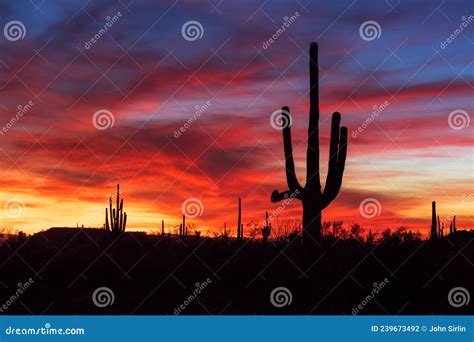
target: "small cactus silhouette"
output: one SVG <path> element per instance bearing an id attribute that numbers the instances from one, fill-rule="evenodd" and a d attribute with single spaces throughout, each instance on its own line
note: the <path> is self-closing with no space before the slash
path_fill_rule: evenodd
<path id="1" fill-rule="evenodd" d="M 180 237 L 185 236 L 187 235 L 187 231 L 186 220 L 185 214 L 183 212 L 182 219 L 182 223 L 180 225 L 179 235 Z"/>
<path id="2" fill-rule="evenodd" d="M 271 223 L 269 223 L 268 214 L 268 212 L 266 212 L 266 217 L 264 225 L 261 229 L 262 237 L 264 243 L 266 243 L 271 234 Z"/>
<path id="3" fill-rule="evenodd" d="M 319 83 L 318 56 L 318 46 L 315 42 L 310 47 L 310 99 L 306 177 L 306 183 L 304 187 L 300 185 L 295 173 L 295 165 L 293 160 L 290 123 L 290 115 L 288 106 L 282 108 L 283 137 L 285 158 L 286 177 L 289 190 L 282 192 L 274 190 L 271 196 L 272 202 L 277 202 L 287 198 L 292 195 L 302 201 L 303 209 L 303 241 L 307 247 L 313 247 L 315 241 L 321 238 L 322 230 L 321 216 L 322 212 L 336 197 L 341 187 L 347 151 L 347 127 L 340 127 L 341 115 L 337 112 L 333 113 L 332 120 L 329 154 L 329 166 L 324 191 L 321 190 L 319 159 Z"/>
<path id="4" fill-rule="evenodd" d="M 238 215 L 237 232 L 237 239 L 239 239 L 239 240 L 243 238 L 243 225 L 241 222 L 241 199 L 239 196 L 238 203 Z"/>
<path id="5" fill-rule="evenodd" d="M 106 207 L 105 214 L 105 218 L 106 220 L 105 225 L 105 229 L 113 233 L 118 234 L 125 232 L 126 225 L 127 219 L 127 214 L 123 210 L 123 199 L 120 199 L 120 191 L 119 184 L 117 184 L 116 203 L 116 208 L 112 209 L 112 197 L 109 197 L 109 211 Z M 110 217 L 110 226 L 109 223 L 109 215 Z"/>
<path id="6" fill-rule="evenodd" d="M 434 200 L 432 203 L 432 217 L 431 232 L 430 237 L 433 241 L 434 240 L 437 238 L 437 228 L 436 203 Z"/>
<path id="7" fill-rule="evenodd" d="M 224 224 L 222 237 L 225 241 L 226 240 L 229 238 L 229 232 L 227 230 L 227 226 L 225 221 Z"/>

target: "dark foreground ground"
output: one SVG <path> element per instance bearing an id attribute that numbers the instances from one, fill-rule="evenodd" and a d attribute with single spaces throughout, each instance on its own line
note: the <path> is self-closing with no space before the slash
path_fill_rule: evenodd
<path id="1" fill-rule="evenodd" d="M 436 242 L 415 240 L 395 234 L 385 237 L 381 243 L 372 245 L 356 240 L 343 240 L 327 238 L 311 256 L 304 253 L 300 240 L 272 240 L 265 244 L 260 240 L 245 240 L 241 242 L 232 239 L 165 236 L 151 236 L 139 233 L 126 233 L 118 237 L 108 235 L 105 231 L 92 229 L 53 229 L 26 239 L 11 239 L 0 245 L 0 314 L 171 314 L 278 314 L 473 314 L 473 301 L 457 308 L 449 304 L 448 294 L 454 287 L 463 287 L 474 295 L 474 255 L 473 232 L 460 231 Z M 113 292 L 114 300 L 111 305 L 99 307 L 94 304 L 93 293 L 98 287 L 107 287 Z M 269 297 L 276 287 L 286 287 L 291 294 L 291 304 L 285 294 L 274 299 L 277 303 L 286 302 L 282 307 L 275 307 Z M 30 278 L 34 281 L 24 288 Z"/>

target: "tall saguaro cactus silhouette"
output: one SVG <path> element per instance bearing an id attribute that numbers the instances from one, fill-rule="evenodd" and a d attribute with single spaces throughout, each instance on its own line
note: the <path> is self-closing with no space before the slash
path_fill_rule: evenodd
<path id="1" fill-rule="evenodd" d="M 287 198 L 292 195 L 301 200 L 303 207 L 303 239 L 307 245 L 321 237 L 321 213 L 336 197 L 341 187 L 347 152 L 347 127 L 340 127 L 341 116 L 336 111 L 332 116 L 331 132 L 329 154 L 329 166 L 324 191 L 321 190 L 319 167 L 319 83 L 318 56 L 318 46 L 315 42 L 310 45 L 310 101 L 308 135 L 306 184 L 303 188 L 299 183 L 295 174 L 295 167 L 292 152 L 290 121 L 289 107 L 282 107 L 283 136 L 287 182 L 289 190 L 282 192 L 274 190 L 271 196 L 272 202 L 277 202 Z"/>

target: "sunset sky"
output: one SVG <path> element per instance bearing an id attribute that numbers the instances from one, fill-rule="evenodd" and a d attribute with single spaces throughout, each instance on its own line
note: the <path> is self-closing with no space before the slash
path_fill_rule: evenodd
<path id="1" fill-rule="evenodd" d="M 272 190 L 286 190 L 282 136 L 270 123 L 271 114 L 285 105 L 291 107 L 293 144 L 298 179 L 304 184 L 309 100 L 308 49 L 311 41 L 319 42 L 321 116 L 320 123 L 322 183 L 326 176 L 331 112 L 339 111 L 349 131 L 348 154 L 341 193 L 323 214 L 323 220 L 340 220 L 379 230 L 404 226 L 426 232 L 431 222 L 431 201 L 437 200 L 440 218 L 455 213 L 459 228 L 472 228 L 474 221 L 473 196 L 473 123 L 474 49 L 474 1 L 425 2 L 405 1 L 201 1 L 93 1 L 32 2 L 23 0 L 0 3 L 0 126 L 1 183 L 0 188 L 0 228 L 35 232 L 54 226 L 103 226 L 106 201 L 120 182 L 130 229 L 157 230 L 164 218 L 168 230 L 180 222 L 182 203 L 192 197 L 203 203 L 202 216 L 188 220 L 205 233 L 220 232 L 225 221 L 235 235 L 238 196 L 242 197 L 243 223 L 262 220 L 266 210 L 273 212 L 281 203 L 270 203 Z M 297 224 L 301 216 L 301 202 L 294 200 L 277 219 Z M 375 218 L 362 217 L 358 205 L 367 198 L 378 200 L 381 210 Z M 114 118 L 113 126 L 99 130 L 93 122 L 94 112 L 108 110 Z M 189 21 L 196 21 L 203 27 L 199 39 L 183 37 L 182 26 Z M 364 38 L 359 29 L 366 21 L 375 21 L 380 28 L 378 39 Z M 24 24 L 24 37 L 10 37 L 3 28 L 13 20 Z M 197 107 L 206 107 L 196 121 L 176 138 L 175 133 L 193 116 Z M 31 103 L 30 108 L 9 126 L 19 107 Z M 352 133 L 372 116 L 373 120 L 361 132 Z M 106 23 L 116 17 L 105 33 L 99 33 Z M 374 106 L 386 107 L 374 116 Z M 286 18 L 291 22 L 279 34 Z"/>

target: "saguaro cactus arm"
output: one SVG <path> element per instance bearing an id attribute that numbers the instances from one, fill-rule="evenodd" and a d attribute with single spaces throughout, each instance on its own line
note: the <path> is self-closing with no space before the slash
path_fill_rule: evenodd
<path id="1" fill-rule="evenodd" d="M 295 167 L 292 149 L 291 128 L 289 124 L 290 120 L 290 111 L 289 107 L 283 107 L 281 115 L 283 116 L 282 121 L 283 133 L 283 137 L 285 160 L 285 167 L 287 183 L 289 190 L 280 193 L 278 190 L 274 190 L 271 197 L 272 202 L 277 202 L 287 198 L 293 193 L 297 194 L 296 190 L 298 190 L 298 196 L 296 197 L 301 197 L 303 190 L 296 177 Z"/>
<path id="2" fill-rule="evenodd" d="M 341 117 L 339 113 L 335 112 L 332 117 L 329 159 L 329 164 L 325 187 L 322 196 L 322 204 L 323 208 L 327 207 L 337 195 L 341 187 L 342 183 L 343 175 L 347 153 L 347 127 L 340 127 L 340 123 Z"/>
<path id="3" fill-rule="evenodd" d="M 108 216 L 108 209 L 106 206 L 105 211 L 105 228 L 108 232 L 109 231 L 111 230 L 109 225 Z"/>
<path id="4" fill-rule="evenodd" d="M 302 189 L 302 188 L 298 181 L 296 176 L 295 167 L 292 149 L 291 131 L 290 122 L 290 111 L 289 107 L 282 107 L 283 125 L 283 135 L 284 149 L 285 159 L 286 177 L 289 190 L 293 192 L 297 189 Z"/>

